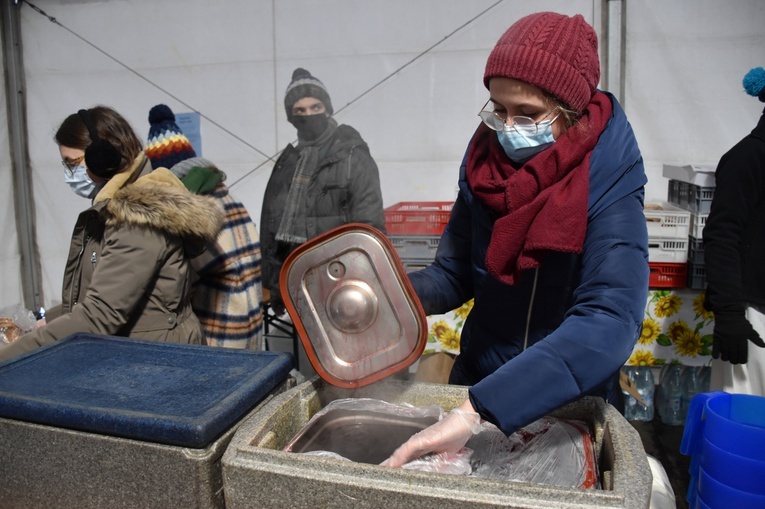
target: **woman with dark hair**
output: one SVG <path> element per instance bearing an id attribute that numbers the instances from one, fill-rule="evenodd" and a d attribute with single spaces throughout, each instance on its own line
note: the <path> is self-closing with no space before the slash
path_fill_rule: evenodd
<path id="1" fill-rule="evenodd" d="M 223 211 L 213 198 L 192 194 L 170 170 L 160 169 L 153 171 L 139 138 L 125 119 L 112 108 L 99 106 L 67 116 L 54 136 L 65 168 L 65 180 L 78 195 L 93 199 L 92 206 L 80 214 L 74 228 L 64 276 L 60 316 L 48 317 L 47 323 L 0 351 L 0 360 L 10 358 L 76 333 L 92 333 L 166 342 L 201 344 L 203 335 L 199 321 L 192 311 L 190 300 L 191 278 L 190 259 L 201 253 L 207 243 L 215 239 L 222 225 Z"/>

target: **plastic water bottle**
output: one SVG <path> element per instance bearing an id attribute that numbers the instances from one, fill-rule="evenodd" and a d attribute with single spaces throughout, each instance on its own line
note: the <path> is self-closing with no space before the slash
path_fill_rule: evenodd
<path id="1" fill-rule="evenodd" d="M 699 379 L 700 391 L 701 393 L 710 392 L 711 367 L 710 366 L 700 366 L 698 374 Z"/>
<path id="2" fill-rule="evenodd" d="M 660 417 L 666 413 L 666 395 L 664 390 L 666 386 L 667 374 L 669 370 L 670 364 L 666 364 L 662 366 L 659 376 L 659 383 L 657 387 L 656 394 L 656 399 L 655 404 L 656 410 Z"/>
<path id="3" fill-rule="evenodd" d="M 689 366 L 683 369 L 683 381 L 681 407 L 681 416 L 683 423 L 685 422 L 690 404 L 691 401 L 696 394 L 703 392 L 701 386 L 700 371 L 700 367 Z"/>
<path id="4" fill-rule="evenodd" d="M 628 420 L 635 420 L 638 403 L 636 398 L 622 388 L 622 392 L 624 397 L 624 417 Z M 635 366 L 622 366 L 622 372 L 634 383 L 636 378 L 635 375 Z"/>
<path id="5" fill-rule="evenodd" d="M 660 380 L 661 389 L 663 396 L 663 406 L 660 415 L 662 423 L 669 425 L 682 425 L 684 421 L 681 410 L 683 391 L 683 369 L 680 364 L 670 365 L 666 372 L 666 380 Z"/>
<path id="6" fill-rule="evenodd" d="M 638 410 L 635 420 L 648 421 L 653 420 L 654 414 L 654 403 L 655 383 L 651 366 L 638 366 L 636 369 L 636 387 L 644 402 L 644 406 L 638 402 L 637 406 Z"/>

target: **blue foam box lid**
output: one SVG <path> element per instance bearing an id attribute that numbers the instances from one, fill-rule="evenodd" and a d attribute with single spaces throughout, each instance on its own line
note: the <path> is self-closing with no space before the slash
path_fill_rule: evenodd
<path id="1" fill-rule="evenodd" d="M 193 448 L 203 448 L 229 428 L 287 378 L 292 366 L 291 355 L 286 353 L 227 349 L 203 346 L 160 343 L 93 334 L 76 334 L 0 365 L 0 417 L 101 434 Z"/>

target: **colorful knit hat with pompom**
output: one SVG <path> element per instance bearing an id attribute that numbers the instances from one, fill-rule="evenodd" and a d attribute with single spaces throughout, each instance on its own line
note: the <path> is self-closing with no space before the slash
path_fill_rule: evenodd
<path id="1" fill-rule="evenodd" d="M 183 133 L 175 121 L 175 115 L 167 105 L 159 104 L 151 108 L 149 115 L 150 126 L 147 145 L 145 151 L 154 169 L 161 167 L 170 168 L 182 161 L 197 156 L 190 141 Z"/>
<path id="2" fill-rule="evenodd" d="M 743 80 L 743 86 L 747 94 L 758 97 L 761 102 L 765 102 L 765 69 L 762 67 L 758 67 L 750 70 L 745 76 Z"/>

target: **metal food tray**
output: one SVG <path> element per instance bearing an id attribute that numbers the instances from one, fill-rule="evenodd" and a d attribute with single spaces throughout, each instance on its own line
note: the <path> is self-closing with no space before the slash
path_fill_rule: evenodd
<path id="1" fill-rule="evenodd" d="M 410 417 L 398 416 L 372 411 L 356 411 L 345 409 L 334 409 L 322 415 L 307 425 L 285 446 L 284 450 L 299 453 L 315 451 L 330 451 L 355 462 L 371 464 L 378 464 L 388 458 L 396 449 L 416 433 L 437 422 L 436 417 Z"/>

